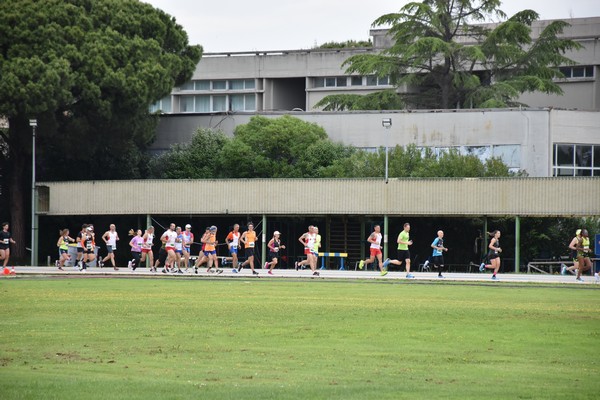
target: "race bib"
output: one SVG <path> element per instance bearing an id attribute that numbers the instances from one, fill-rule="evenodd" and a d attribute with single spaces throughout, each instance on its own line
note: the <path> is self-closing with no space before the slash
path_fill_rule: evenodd
<path id="1" fill-rule="evenodd" d="M 248 244 L 249 249 L 250 248 L 254 248 L 255 243 L 253 242 L 249 243 Z"/>
<path id="2" fill-rule="evenodd" d="M 9 239 L 7 238 L 5 239 L 3 239 L 3 243 L 8 245 L 9 243 Z"/>
<path id="3" fill-rule="evenodd" d="M 92 244 L 91 242 L 87 242 L 86 245 L 86 249 L 88 250 L 92 250 Z"/>

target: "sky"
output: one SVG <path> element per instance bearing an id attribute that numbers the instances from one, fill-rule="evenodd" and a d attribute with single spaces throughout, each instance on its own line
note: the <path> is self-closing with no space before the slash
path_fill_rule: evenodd
<path id="1" fill-rule="evenodd" d="M 372 0 L 361 2 L 354 0 L 303 0 L 290 2 L 279 0 L 236 0 L 222 1 L 172 0 L 143 0 L 173 16 L 188 34 L 190 44 L 201 44 L 206 52 L 223 52 L 309 49 L 327 42 L 343 42 L 349 40 L 368 40 L 371 24 L 378 17 L 387 13 L 396 12 L 409 1 L 402 0 Z M 541 19 L 562 19 L 600 16 L 600 0 L 578 0 L 564 1 L 542 0 L 506 0 L 500 8 L 509 16 L 523 9 L 533 9 L 541 15 Z"/>

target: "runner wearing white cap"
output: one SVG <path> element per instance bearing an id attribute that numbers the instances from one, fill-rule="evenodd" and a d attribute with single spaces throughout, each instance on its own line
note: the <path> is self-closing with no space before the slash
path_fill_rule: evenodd
<path id="1" fill-rule="evenodd" d="M 185 267 L 185 272 L 187 272 L 190 264 L 191 245 L 194 241 L 194 235 L 191 230 L 192 226 L 188 223 L 185 227 L 185 231 L 182 233 L 183 237 L 183 252 Z"/>

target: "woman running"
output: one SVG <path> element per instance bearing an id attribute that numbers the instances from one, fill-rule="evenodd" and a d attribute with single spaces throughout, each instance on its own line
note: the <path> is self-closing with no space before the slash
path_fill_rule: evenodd
<path id="1" fill-rule="evenodd" d="M 590 254 L 590 245 L 589 234 L 587 229 L 582 229 L 581 234 L 581 239 L 577 246 L 577 258 L 579 266 L 577 273 L 576 281 L 583 282 L 583 280 L 581 277 L 582 273 L 592 269 L 592 264 Z"/>
<path id="2" fill-rule="evenodd" d="M 502 251 L 499 240 L 501 233 L 499 230 L 496 230 L 489 235 L 493 237 L 492 238 L 488 246 L 489 251 L 487 257 L 490 262 L 490 264 L 481 263 L 480 268 L 479 267 L 481 273 L 487 269 L 493 269 L 492 280 L 497 280 L 497 273 L 499 270 L 501 265 L 500 254 Z"/>
<path id="3" fill-rule="evenodd" d="M 110 259 L 113 268 L 116 268 L 116 265 L 114 253 L 117 247 L 116 242 L 120 240 L 114 224 L 110 224 L 109 230 L 104 233 L 102 237 L 106 245 L 108 253 L 106 257 L 103 258 L 100 262 L 100 267 L 103 267 L 105 262 Z"/>
<path id="4" fill-rule="evenodd" d="M 166 256 L 165 268 L 163 269 L 163 273 L 168 272 L 170 268 L 174 268 L 175 262 L 176 261 L 175 244 L 177 238 L 177 234 L 175 231 L 176 227 L 174 223 L 171 223 L 168 230 L 163 233 L 161 240 L 164 244 L 167 257 Z"/>
<path id="5" fill-rule="evenodd" d="M 154 267 L 154 257 L 152 248 L 153 244 L 154 236 L 154 226 L 149 226 L 146 230 L 143 236 L 142 253 L 140 262 L 143 264 L 147 258 L 152 271 L 157 271 Z"/>
<path id="6" fill-rule="evenodd" d="M 69 236 L 69 229 L 65 229 L 59 231 L 60 236 L 57 243 L 57 247 L 59 248 L 59 254 L 58 269 L 62 271 L 64 270 L 63 267 L 65 263 L 71 259 L 70 255 L 68 253 L 68 244 L 76 241 Z"/>
<path id="7" fill-rule="evenodd" d="M 11 234 L 9 231 L 9 223 L 5 221 L 2 225 L 2 229 L 0 232 L 0 261 L 3 260 L 3 267 L 7 267 L 10 255 L 10 244 L 14 244 L 16 243 L 12 238 Z"/>
<path id="8" fill-rule="evenodd" d="M 185 266 L 185 272 L 187 272 L 189 268 L 190 262 L 191 250 L 191 246 L 194 241 L 194 235 L 191 231 L 192 226 L 189 224 L 187 224 L 183 233 L 183 254 Z"/>
<path id="9" fill-rule="evenodd" d="M 139 267 L 141 263 L 142 247 L 144 240 L 142 236 L 142 232 L 139 228 L 136 233 L 132 228 L 129 232 L 129 235 L 134 237 L 130 240 L 129 245 L 131 249 L 132 260 L 128 262 L 130 268 L 134 271 Z"/>
<path id="10" fill-rule="evenodd" d="M 281 249 L 285 249 L 285 246 L 281 244 L 280 237 L 280 232 L 276 230 L 273 234 L 273 238 L 268 242 L 267 246 L 269 249 L 269 257 L 271 261 L 265 263 L 265 269 L 269 269 L 268 274 L 272 275 L 273 270 L 278 263 L 279 251 Z"/>
<path id="11" fill-rule="evenodd" d="M 176 226 L 175 253 L 175 265 L 173 269 L 173 273 L 183 273 L 180 268 L 183 257 L 183 243 L 184 241 L 182 229 L 180 226 Z"/>

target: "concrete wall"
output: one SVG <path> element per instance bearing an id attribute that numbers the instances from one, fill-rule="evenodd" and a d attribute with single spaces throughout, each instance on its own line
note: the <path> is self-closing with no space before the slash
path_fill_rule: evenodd
<path id="1" fill-rule="evenodd" d="M 506 110 L 390 112 L 303 113 L 287 113 L 309 122 L 316 123 L 324 128 L 332 140 L 357 147 L 374 148 L 385 146 L 388 139 L 388 146 L 414 144 L 418 146 L 435 147 L 505 145 L 520 145 L 521 168 L 533 177 L 551 176 L 552 152 L 552 143 L 567 143 L 600 144 L 600 112 L 553 110 Z M 254 112 L 217 115 L 176 115 L 162 117 L 157 132 L 157 139 L 151 149 L 155 151 L 164 151 L 175 143 L 187 143 L 198 127 L 218 128 L 231 136 L 237 125 L 248 123 Z M 382 118 L 392 118 L 392 126 L 388 131 L 381 126 Z M 285 113 L 262 113 L 265 117 L 278 118 Z"/>

